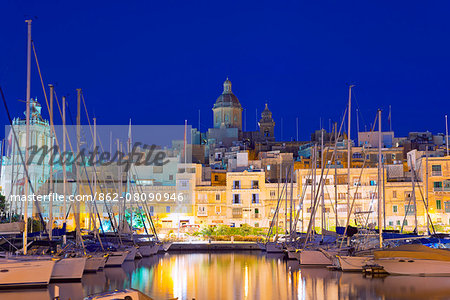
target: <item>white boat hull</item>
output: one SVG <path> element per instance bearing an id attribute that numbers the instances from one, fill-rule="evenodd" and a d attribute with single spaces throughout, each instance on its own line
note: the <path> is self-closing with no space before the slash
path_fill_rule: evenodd
<path id="1" fill-rule="evenodd" d="M 84 270 L 87 258 L 85 257 L 78 257 L 74 258 L 64 258 L 56 261 L 55 266 L 52 273 L 51 280 L 81 280 Z"/>
<path id="2" fill-rule="evenodd" d="M 316 250 L 302 250 L 300 253 L 300 264 L 303 265 L 317 265 L 317 266 L 321 265 L 325 266 L 330 265 L 332 264 L 331 259 L 324 254 L 323 252 Z"/>
<path id="3" fill-rule="evenodd" d="M 128 255 L 128 251 L 116 251 L 118 252 L 113 252 L 109 253 L 108 258 L 106 262 L 105 267 L 120 266 L 122 265 L 125 260 L 126 256 Z"/>
<path id="4" fill-rule="evenodd" d="M 104 266 L 105 258 L 106 257 L 100 256 L 90 256 L 86 261 L 84 272 L 95 272 L 100 269 L 103 264 Z"/>
<path id="5" fill-rule="evenodd" d="M 373 258 L 374 257 L 354 256 L 339 256 L 338 254 L 337 258 L 339 263 L 339 268 L 343 271 L 362 271 L 364 266 L 368 264 L 371 264 L 369 263 Z"/>
<path id="6" fill-rule="evenodd" d="M 427 276 L 450 276 L 450 261 L 444 261 L 423 259 L 405 258 L 387 258 L 385 259 L 380 259 L 374 260 L 375 263 L 383 267 L 385 271 L 390 274 L 397 275 L 404 275 Z"/>
<path id="7" fill-rule="evenodd" d="M 279 243 L 272 242 L 268 242 L 267 244 L 266 242 L 266 252 L 271 253 L 282 253 L 284 252 L 283 245 Z"/>
<path id="8" fill-rule="evenodd" d="M 127 247 L 126 250 L 129 251 L 129 252 L 125 260 L 126 261 L 133 261 L 135 260 L 137 251 L 138 251 L 136 247 L 132 246 L 133 247 Z"/>
<path id="9" fill-rule="evenodd" d="M 147 257 L 156 254 L 159 250 L 159 244 L 151 244 L 149 245 L 143 245 L 139 246 L 139 252 L 143 257 Z"/>
<path id="10" fill-rule="evenodd" d="M 0 260 L 0 287 L 42 286 L 48 285 L 56 261 L 48 260 Z"/>

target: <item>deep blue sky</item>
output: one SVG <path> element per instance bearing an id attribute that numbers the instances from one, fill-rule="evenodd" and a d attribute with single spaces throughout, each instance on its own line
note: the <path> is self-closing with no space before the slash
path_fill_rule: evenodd
<path id="1" fill-rule="evenodd" d="M 246 111 L 248 131 L 255 129 L 255 108 L 260 114 L 267 100 L 276 120 L 276 135 L 280 137 L 281 121 L 283 117 L 284 139 L 295 137 L 295 118 L 300 117 L 300 139 L 309 139 L 311 131 L 319 128 L 320 117 L 327 130 L 329 118 L 338 119 L 346 107 L 348 83 L 356 83 L 354 91 L 361 113 L 360 124 L 361 129 L 373 121 L 377 108 L 383 108 L 386 121 L 388 106 L 392 105 L 393 127 L 399 137 L 410 131 L 429 130 L 436 133 L 445 131 L 444 114 L 450 113 L 450 17 L 450 1 L 270 1 L 1 1 L 0 8 L 0 83 L 5 92 L 13 115 L 21 115 L 26 106 L 15 99 L 25 99 L 26 73 L 26 16 L 33 16 L 33 34 L 45 82 L 55 84 L 58 96 L 67 95 L 75 113 L 75 88 L 82 88 L 91 113 L 95 114 L 101 124 L 127 124 L 130 116 L 135 124 L 184 124 L 184 119 L 197 128 L 199 108 L 203 131 L 212 125 L 212 105 L 222 90 L 222 83 L 229 75 L 235 93 Z M 33 67 L 32 94 L 44 104 L 40 82 Z M 8 122 L 2 105 L 0 119 L 4 125 Z"/>

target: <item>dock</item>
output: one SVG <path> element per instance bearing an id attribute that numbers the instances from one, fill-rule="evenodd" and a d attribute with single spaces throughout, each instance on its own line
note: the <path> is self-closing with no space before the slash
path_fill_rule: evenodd
<path id="1" fill-rule="evenodd" d="M 168 250 L 169 252 L 176 251 L 213 251 L 211 250 L 218 251 L 261 251 L 262 249 L 259 244 L 252 242 L 176 242 L 172 244 Z"/>

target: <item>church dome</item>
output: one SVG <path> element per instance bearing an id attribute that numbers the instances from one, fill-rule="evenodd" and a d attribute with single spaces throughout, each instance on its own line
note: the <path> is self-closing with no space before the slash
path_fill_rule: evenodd
<path id="1" fill-rule="evenodd" d="M 227 78 L 225 82 L 223 84 L 223 88 L 224 86 L 223 92 L 217 99 L 215 103 L 213 108 L 228 107 L 236 107 L 241 108 L 241 105 L 237 97 L 232 93 L 231 86 L 231 81 Z"/>

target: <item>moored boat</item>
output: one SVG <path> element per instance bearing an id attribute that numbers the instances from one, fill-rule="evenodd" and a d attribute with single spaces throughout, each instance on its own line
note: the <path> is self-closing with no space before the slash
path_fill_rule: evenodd
<path id="1" fill-rule="evenodd" d="M 106 260 L 106 257 L 102 256 L 89 256 L 86 261 L 85 267 L 84 268 L 84 272 L 94 272 L 98 271 L 101 267 L 103 264 L 103 267 Z"/>
<path id="2" fill-rule="evenodd" d="M 106 261 L 105 267 L 121 266 L 125 260 L 127 255 L 128 255 L 128 251 L 114 251 L 116 252 L 111 252 L 108 254 L 108 258 Z"/>
<path id="3" fill-rule="evenodd" d="M 369 265 L 373 258 L 372 256 L 343 256 L 337 255 L 338 264 L 338 268 L 343 271 L 362 271 L 364 266 Z"/>
<path id="4" fill-rule="evenodd" d="M 267 242 L 265 246 L 266 246 L 266 252 L 271 253 L 282 253 L 284 252 L 283 245 L 281 243 L 273 242 Z"/>
<path id="5" fill-rule="evenodd" d="M 46 286 L 49 282 L 56 262 L 52 260 L 24 260 L 4 259 L 0 259 L 0 287 L 4 288 L 15 287 Z"/>
<path id="6" fill-rule="evenodd" d="M 383 267 L 384 270 L 390 274 L 401 275 L 437 276 L 450 276 L 450 251 L 442 249 L 434 249 L 418 244 L 411 244 L 407 245 L 403 245 L 390 249 L 380 250 L 374 252 L 374 262 Z"/>

